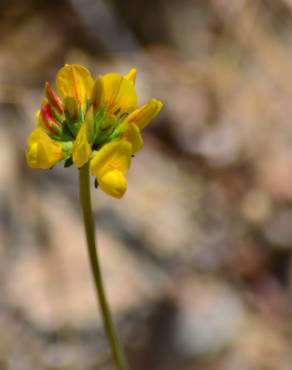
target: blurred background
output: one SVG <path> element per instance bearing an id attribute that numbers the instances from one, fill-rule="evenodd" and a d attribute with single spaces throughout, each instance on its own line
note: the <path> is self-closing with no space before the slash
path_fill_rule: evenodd
<path id="1" fill-rule="evenodd" d="M 111 71 L 125 73 L 134 66 L 138 68 L 137 86 L 141 104 L 153 96 L 166 102 L 164 110 L 145 131 L 145 147 L 135 158 L 128 176 L 128 191 L 121 201 L 114 200 L 93 189 L 93 199 L 101 258 L 109 300 L 133 370 L 291 370 L 292 352 L 292 100 L 292 0 L 25 0 L 1 0 L 0 5 L 0 370 L 114 370 L 97 308 L 88 263 L 78 201 L 78 172 L 72 167 L 64 170 L 60 164 L 51 171 L 30 170 L 26 165 L 24 155 L 28 133 L 35 127 L 35 112 L 42 99 L 45 80 L 54 84 L 55 73 L 65 63 L 80 63 L 90 69 L 94 76 Z"/>

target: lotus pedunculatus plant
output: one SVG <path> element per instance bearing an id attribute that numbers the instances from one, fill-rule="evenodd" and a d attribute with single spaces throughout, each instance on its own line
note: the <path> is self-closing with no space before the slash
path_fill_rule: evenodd
<path id="1" fill-rule="evenodd" d="M 90 73 L 85 67 L 76 64 L 66 65 L 57 72 L 56 82 L 57 92 L 55 92 L 49 83 L 45 83 L 45 96 L 36 114 L 37 126 L 30 134 L 26 153 L 26 161 L 31 168 L 50 169 L 59 162 L 64 161 L 64 167 L 75 165 L 79 170 L 79 182 L 80 200 L 91 270 L 96 292 L 102 315 L 105 330 L 112 353 L 115 366 L 117 370 L 127 370 L 128 366 L 114 326 L 110 310 L 106 299 L 95 241 L 95 230 L 92 211 L 90 191 L 90 172 L 96 179 L 96 185 L 105 193 L 116 198 L 122 198 L 127 188 L 126 173 L 130 167 L 133 156 L 143 147 L 142 131 L 160 111 L 163 105 L 160 100 L 152 99 L 138 108 L 138 96 L 135 88 L 136 68 L 131 69 L 128 74 L 109 73 L 98 77 L 94 80 Z"/>

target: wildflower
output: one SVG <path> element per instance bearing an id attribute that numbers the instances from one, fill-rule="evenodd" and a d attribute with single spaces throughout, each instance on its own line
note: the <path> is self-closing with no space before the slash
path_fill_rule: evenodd
<path id="1" fill-rule="evenodd" d="M 27 162 L 30 167 L 46 169 L 50 168 L 60 161 L 65 160 L 65 166 L 72 164 L 79 168 L 89 161 L 91 173 L 95 176 L 102 191 L 114 197 L 121 198 L 126 191 L 127 185 L 125 175 L 130 166 L 132 155 L 143 147 L 143 141 L 141 132 L 160 111 L 163 105 L 161 101 L 152 99 L 142 107 L 138 108 L 138 97 L 135 87 L 136 72 L 134 68 L 125 76 L 115 73 L 109 73 L 99 77 L 95 81 L 87 69 L 80 65 L 66 65 L 57 73 L 56 82 L 58 95 L 47 82 L 45 86 L 45 97 L 37 114 L 37 128 L 30 134 L 26 155 Z"/>
<path id="2" fill-rule="evenodd" d="M 90 166 L 91 173 L 96 176 L 96 177 L 101 189 L 108 194 L 118 198 L 122 197 L 126 190 L 127 185 L 126 180 L 124 175 L 130 166 L 132 151 L 132 146 L 127 140 L 119 140 L 104 145 L 102 149 L 98 151 L 91 161 Z"/>

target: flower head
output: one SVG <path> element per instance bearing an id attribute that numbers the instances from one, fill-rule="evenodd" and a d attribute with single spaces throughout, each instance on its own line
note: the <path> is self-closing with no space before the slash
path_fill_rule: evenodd
<path id="1" fill-rule="evenodd" d="M 37 114 L 37 128 L 29 135 L 26 157 L 28 165 L 33 168 L 49 169 L 60 161 L 65 160 L 65 167 L 73 163 L 79 168 L 89 161 L 91 172 L 96 178 L 101 190 L 114 197 L 121 198 L 126 191 L 127 185 L 125 175 L 131 164 L 132 155 L 143 147 L 143 142 L 141 131 L 160 111 L 163 105 L 161 101 L 152 99 L 142 107 L 138 108 L 138 96 L 134 85 L 137 71 L 133 68 L 126 76 L 115 73 L 109 73 L 99 77 L 94 81 L 89 71 L 82 65 L 66 65 L 57 73 L 56 82 L 58 95 L 47 82 L 45 86 L 45 97 Z"/>

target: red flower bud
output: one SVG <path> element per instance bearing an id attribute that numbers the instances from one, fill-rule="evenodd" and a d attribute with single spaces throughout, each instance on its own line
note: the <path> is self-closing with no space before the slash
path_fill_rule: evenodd
<path id="1" fill-rule="evenodd" d="M 60 98 L 58 96 L 54 91 L 48 82 L 46 82 L 45 87 L 45 93 L 48 100 L 52 107 L 54 107 L 59 114 L 64 115 L 64 111 L 62 107 L 62 103 Z"/>
<path id="2" fill-rule="evenodd" d="M 45 127 L 48 131 L 54 135 L 58 135 L 60 132 L 62 127 L 61 123 L 57 121 L 52 112 L 51 107 L 49 103 L 44 103 L 41 108 L 41 119 L 44 123 Z"/>

